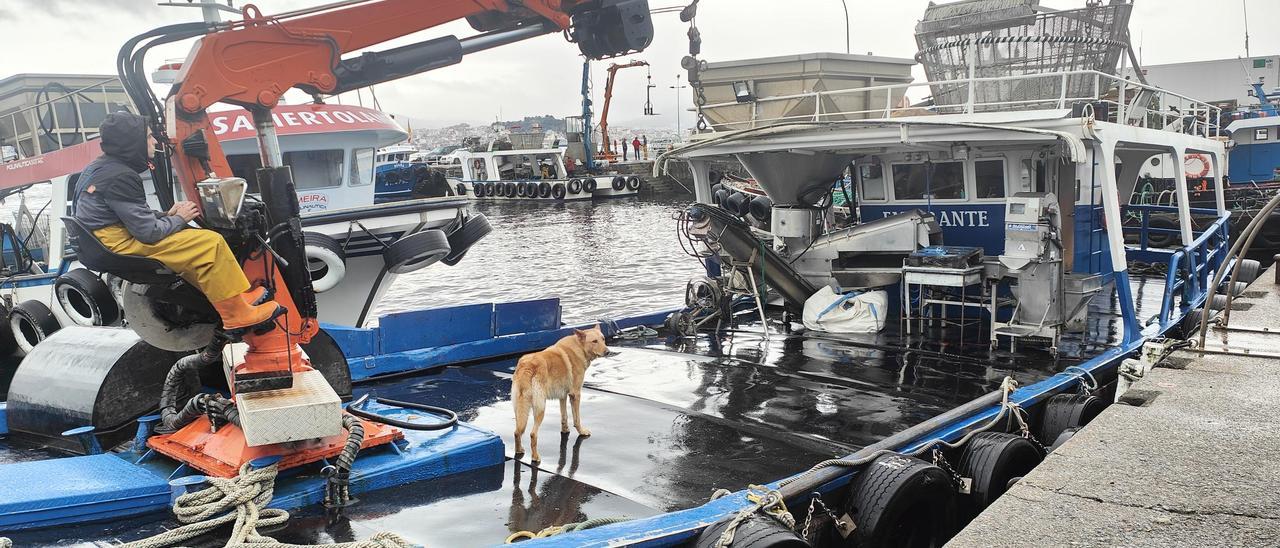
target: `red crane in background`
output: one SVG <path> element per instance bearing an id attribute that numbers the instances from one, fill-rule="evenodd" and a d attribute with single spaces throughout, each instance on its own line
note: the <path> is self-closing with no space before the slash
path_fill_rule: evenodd
<path id="1" fill-rule="evenodd" d="M 612 92 L 616 74 L 621 69 L 650 65 L 644 61 L 633 60 L 625 64 L 612 64 L 607 68 L 608 73 L 604 97 L 604 104 L 602 108 L 599 125 L 603 143 L 601 156 L 608 161 L 614 161 L 618 153 L 613 150 L 611 138 L 608 133 L 608 117 L 612 96 Z"/>

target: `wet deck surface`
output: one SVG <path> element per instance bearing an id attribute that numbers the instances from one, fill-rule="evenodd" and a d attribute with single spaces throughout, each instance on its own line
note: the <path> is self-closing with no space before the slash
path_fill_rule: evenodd
<path id="1" fill-rule="evenodd" d="M 963 343 L 950 332 L 935 332 L 933 340 L 897 338 L 895 327 L 880 335 L 844 336 L 772 332 L 766 339 L 754 323 L 714 336 L 626 340 L 610 343 L 619 354 L 597 360 L 589 371 L 581 409 L 592 436 L 559 435 L 559 407 L 552 401 L 539 434 L 543 462 L 533 466 L 528 455 L 513 459 L 513 414 L 508 395 L 515 359 L 445 369 L 437 373 L 362 384 L 355 391 L 451 408 L 465 421 L 501 434 L 509 458 L 504 465 L 363 496 L 342 518 L 333 521 L 318 513 L 296 515 L 287 530 L 270 534 L 287 542 L 347 541 L 387 529 L 432 546 L 469 546 L 499 544 L 512 532 L 601 517 L 639 517 L 703 504 L 717 487 L 734 490 L 801 472 L 822 459 L 849 453 L 995 389 L 1007 374 L 1026 384 L 1047 377 L 1107 346 L 1117 337 L 1119 318 L 1104 299 L 1097 300 L 1087 333 L 1068 338 L 1057 361 L 1040 349 L 1011 354 L 1006 349 L 991 351 L 975 329 Z M 79 539 L 134 539 L 152 534 L 173 523 L 127 522 L 16 536 L 28 544 L 57 544 Z M 1140 289 L 1140 318 L 1158 311 L 1159 287 Z"/>

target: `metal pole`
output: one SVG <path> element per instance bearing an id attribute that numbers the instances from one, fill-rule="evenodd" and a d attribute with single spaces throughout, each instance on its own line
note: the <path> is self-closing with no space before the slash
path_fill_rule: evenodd
<path id="1" fill-rule="evenodd" d="M 840 0 L 840 5 L 845 6 L 845 50 L 846 54 L 852 54 L 849 44 L 849 4 L 844 0 Z M 1249 40 L 1245 40 L 1246 43 Z"/>
<path id="2" fill-rule="evenodd" d="M 680 84 L 681 75 L 677 73 L 677 84 L 669 87 L 677 91 L 677 106 L 676 110 L 677 132 L 678 137 L 682 135 L 680 101 L 680 90 L 687 87 Z"/>
<path id="3" fill-rule="evenodd" d="M 278 167 L 283 165 L 282 154 L 275 126 L 270 109 L 258 107 L 250 109 L 257 136 L 259 151 L 263 167 Z"/>

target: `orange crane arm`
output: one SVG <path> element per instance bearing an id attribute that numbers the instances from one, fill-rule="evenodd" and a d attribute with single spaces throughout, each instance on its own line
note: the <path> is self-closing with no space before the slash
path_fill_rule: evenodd
<path id="1" fill-rule="evenodd" d="M 624 64 L 611 64 L 607 70 L 608 74 L 604 96 L 604 102 L 599 123 L 603 144 L 604 156 L 611 161 L 616 155 L 612 148 L 611 140 L 608 134 L 608 117 L 612 96 L 612 91 L 617 71 L 626 68 L 645 66 L 649 65 L 647 62 L 634 60 Z"/>

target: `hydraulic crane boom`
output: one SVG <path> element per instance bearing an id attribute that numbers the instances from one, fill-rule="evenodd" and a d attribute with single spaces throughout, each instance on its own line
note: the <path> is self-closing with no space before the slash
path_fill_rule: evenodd
<path id="1" fill-rule="evenodd" d="M 318 332 L 316 301 L 308 270 L 296 192 L 291 170 L 284 164 L 271 112 L 287 90 L 296 88 L 316 96 L 339 93 L 458 63 L 464 55 L 560 31 L 589 58 L 605 58 L 645 49 L 653 35 L 647 0 L 343 0 L 329 5 L 265 17 L 253 4 L 243 7 L 243 20 L 227 23 L 188 23 L 158 28 L 127 41 L 117 59 L 122 82 L 164 150 L 154 156 L 153 180 L 162 204 L 173 201 L 173 187 L 180 186 L 186 198 L 201 206 L 203 224 L 224 236 L 252 284 L 268 288 L 287 311 L 272 327 L 242 334 L 248 349 L 231 368 L 234 401 L 239 406 L 246 394 L 271 390 L 274 398 L 307 397 L 305 388 L 294 390 L 293 379 L 311 370 L 299 347 Z M 256 172 L 261 203 L 242 202 L 246 181 L 234 177 L 226 156 L 212 131 L 208 109 L 218 102 L 245 107 L 253 117 L 263 167 Z M 220 461 L 237 471 L 239 460 L 278 450 L 250 445 L 240 429 L 215 429 L 217 440 L 208 442 L 198 422 L 191 422 L 173 435 L 152 437 L 151 446 L 188 464 L 214 454 L 231 455 Z M 141 68 L 149 47 L 198 37 L 164 101 L 154 96 Z M 383 51 L 347 54 L 465 17 L 480 34 L 465 38 L 447 36 Z M 240 334 L 217 335 L 199 359 L 216 361 L 224 344 Z M 334 456 L 303 448 L 292 457 L 295 464 Z M 335 420 L 322 426 L 336 435 L 343 427 Z M 314 438 L 315 431 L 305 431 L 295 439 Z M 169 305 L 170 292 L 155 299 Z M 269 414 L 252 420 L 270 422 Z M 178 185 L 169 180 L 171 168 Z"/>
<path id="2" fill-rule="evenodd" d="M 608 133 L 608 117 L 612 96 L 612 91 L 617 71 L 622 69 L 650 65 L 644 61 L 633 60 L 625 64 L 611 64 L 607 70 L 608 73 L 604 97 L 604 102 L 600 118 L 601 135 L 603 142 L 603 155 L 608 161 L 613 161 L 617 155 L 612 146 L 612 142 Z"/>

